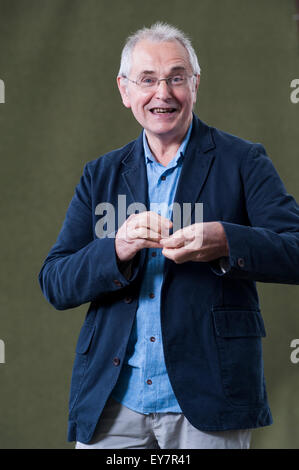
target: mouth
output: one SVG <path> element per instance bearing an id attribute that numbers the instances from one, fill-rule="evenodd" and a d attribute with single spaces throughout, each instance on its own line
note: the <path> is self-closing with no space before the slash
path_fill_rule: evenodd
<path id="1" fill-rule="evenodd" d="M 162 107 L 153 107 L 155 108 L 151 108 L 150 111 L 153 114 L 171 114 L 177 111 L 177 109 L 176 108 L 166 107 L 168 108 Z"/>

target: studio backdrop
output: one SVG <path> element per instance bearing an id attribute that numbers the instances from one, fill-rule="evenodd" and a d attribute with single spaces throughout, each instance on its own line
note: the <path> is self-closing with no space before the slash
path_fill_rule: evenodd
<path id="1" fill-rule="evenodd" d="M 38 274 L 43 261 L 57 236 L 85 163 L 136 138 L 141 130 L 129 111 L 123 107 L 116 84 L 121 50 L 127 36 L 142 26 L 148 26 L 157 21 L 165 21 L 178 27 L 189 35 L 197 52 L 202 70 L 201 82 L 195 112 L 204 122 L 241 137 L 264 145 L 290 194 L 299 200 L 298 178 L 299 174 L 299 66 L 298 3 L 293 0 L 153 0 L 149 2 L 92 0 L 0 0 L 0 103 L 1 209 L 0 384 L 0 448 L 73 448 L 75 444 L 66 442 L 68 400 L 75 345 L 88 305 L 64 311 L 56 311 L 43 297 L 38 282 Z M 296 351 L 299 345 L 299 286 L 257 283 L 267 335 L 263 340 L 266 382 L 274 425 L 253 431 L 252 448 L 299 448 L 298 420 L 299 356 Z"/>

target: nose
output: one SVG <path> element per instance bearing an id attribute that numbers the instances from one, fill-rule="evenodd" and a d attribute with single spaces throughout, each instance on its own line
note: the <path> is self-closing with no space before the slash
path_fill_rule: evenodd
<path id="1" fill-rule="evenodd" d="M 171 90 L 167 83 L 167 81 L 163 79 L 159 81 L 155 93 L 157 98 L 164 99 L 168 99 L 166 98 L 171 97 Z"/>

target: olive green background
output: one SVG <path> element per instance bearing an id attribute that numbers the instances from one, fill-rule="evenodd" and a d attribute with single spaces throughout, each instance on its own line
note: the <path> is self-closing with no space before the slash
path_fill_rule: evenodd
<path id="1" fill-rule="evenodd" d="M 290 81 L 299 77 L 299 40 L 294 17 L 296 3 L 292 0 L 154 0 L 148 1 L 54 0 L 0 0 L 0 77 L 5 83 L 5 104 L 0 104 L 1 204 L 1 255 L 0 338 L 5 341 L 6 364 L 0 364 L 0 448 L 74 448 L 74 443 L 66 443 L 68 395 L 76 340 L 88 305 L 65 311 L 56 311 L 42 296 L 37 279 L 42 263 L 59 232 L 68 205 L 86 162 L 135 138 L 141 130 L 129 111 L 123 107 L 116 85 L 121 49 L 127 35 L 144 25 L 148 26 L 157 20 L 166 21 L 181 28 L 192 38 L 202 69 L 202 76 L 196 112 L 207 123 L 244 138 L 264 144 L 289 192 L 299 201 L 298 176 L 299 172 L 298 151 L 299 106 L 290 102 Z M 299 291 L 297 286 L 258 283 L 258 287 L 267 333 L 264 343 L 265 373 L 270 404 L 274 419 L 274 425 L 253 431 L 252 448 L 299 448 L 298 410 L 299 365 L 290 361 L 290 340 L 299 337 L 298 301 Z"/>

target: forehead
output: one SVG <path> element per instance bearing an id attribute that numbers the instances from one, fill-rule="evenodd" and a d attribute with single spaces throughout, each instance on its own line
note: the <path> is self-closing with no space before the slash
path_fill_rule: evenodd
<path id="1" fill-rule="evenodd" d="M 179 41 L 161 42 L 143 41 L 138 42 L 134 48 L 132 54 L 131 72 L 136 73 L 141 73 L 144 71 L 149 71 L 158 72 L 161 70 L 170 70 L 175 67 L 182 67 L 187 70 L 191 70 L 191 66 L 188 53 L 184 46 Z"/>

